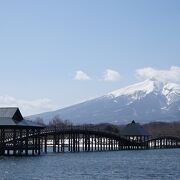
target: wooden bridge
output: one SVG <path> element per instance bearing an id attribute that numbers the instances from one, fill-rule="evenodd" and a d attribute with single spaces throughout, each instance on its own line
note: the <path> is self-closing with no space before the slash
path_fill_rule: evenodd
<path id="1" fill-rule="evenodd" d="M 53 147 L 53 152 L 71 152 L 90 151 L 109 151 L 131 149 L 145 149 L 144 144 L 138 143 L 134 141 L 130 141 L 123 137 L 122 138 L 119 134 L 111 133 L 113 132 L 104 131 L 96 129 L 88 128 L 83 128 L 75 127 L 77 128 L 57 129 L 46 129 L 42 132 L 41 137 L 42 135 L 42 142 L 44 149 L 45 154 L 47 151 L 47 147 L 48 145 Z"/>
<path id="2" fill-rule="evenodd" d="M 148 140 L 148 145 L 149 149 L 161 149 L 176 148 L 180 148 L 180 139 L 179 137 L 165 136 L 161 136 L 159 137 L 153 138 Z"/>
<path id="3" fill-rule="evenodd" d="M 121 133 L 122 134 L 105 131 L 87 126 L 72 126 L 64 128 L 55 128 L 57 127 L 47 128 L 43 127 L 23 118 L 18 108 L 0 108 L 0 155 L 40 155 L 41 153 L 56 152 L 78 152 L 83 151 L 87 152 L 100 151 L 109 151 L 151 149 L 176 148 L 180 148 L 180 138 L 176 137 L 163 136 L 163 137 L 150 138 L 150 135 L 139 124 L 134 121 L 126 126 Z"/>
<path id="4" fill-rule="evenodd" d="M 53 152 L 66 152 L 95 151 L 109 151 L 130 150 L 155 149 L 176 148 L 180 148 L 180 138 L 176 137 L 164 136 L 163 137 L 151 138 L 147 140 L 139 142 L 139 141 L 127 139 L 127 138 L 122 136 L 119 134 L 92 128 L 73 127 L 75 128 L 60 129 L 54 128 L 56 129 L 46 129 L 42 131 L 41 136 L 41 142 L 42 152 L 48 153 L 48 146 L 52 146 Z"/>
<path id="5" fill-rule="evenodd" d="M 171 148 L 180 148 L 180 138 L 166 136 L 149 139 L 145 141 L 138 142 L 135 140 L 128 139 L 124 137 L 119 134 L 114 133 L 91 128 L 81 127 L 71 127 L 67 128 L 48 128 L 44 129 L 40 132 L 41 131 L 29 131 L 29 133 L 16 133 L 16 137 L 13 133 L 9 133 L 6 137 L 3 144 L 1 142 L 1 152 L 3 148 L 3 155 L 39 155 L 42 153 L 55 152 L 53 153 L 68 152 L 80 152 L 109 151 L 132 150 L 160 149 Z"/>

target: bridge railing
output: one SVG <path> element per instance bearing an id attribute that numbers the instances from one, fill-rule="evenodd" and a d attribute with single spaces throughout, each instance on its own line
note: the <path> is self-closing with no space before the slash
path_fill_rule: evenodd
<path id="1" fill-rule="evenodd" d="M 85 126 L 81 125 L 81 126 L 76 125 L 78 126 L 73 126 L 57 127 L 55 126 L 51 127 L 47 127 L 41 131 L 42 134 L 45 133 L 58 132 L 63 131 L 61 132 L 66 131 L 76 131 L 74 130 L 84 131 L 99 132 L 103 133 L 110 134 L 117 136 L 121 136 L 120 133 L 116 133 L 111 131 L 105 130 L 98 127 L 89 126 L 83 125 Z"/>

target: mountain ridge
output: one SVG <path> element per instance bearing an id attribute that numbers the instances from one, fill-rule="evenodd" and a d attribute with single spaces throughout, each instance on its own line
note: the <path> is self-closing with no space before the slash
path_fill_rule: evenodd
<path id="1" fill-rule="evenodd" d="M 133 119 L 139 122 L 144 123 L 154 121 L 173 121 L 180 120 L 180 85 L 173 83 L 166 83 L 162 82 L 152 79 L 147 80 L 131 85 L 106 94 L 106 95 L 90 100 L 68 107 L 58 110 L 51 112 L 43 113 L 38 115 L 30 116 L 30 118 L 34 119 L 38 117 L 43 118 L 46 122 L 53 118 L 54 116 L 58 116 L 63 119 L 67 119 L 77 124 L 88 123 L 116 123 L 127 123 Z"/>

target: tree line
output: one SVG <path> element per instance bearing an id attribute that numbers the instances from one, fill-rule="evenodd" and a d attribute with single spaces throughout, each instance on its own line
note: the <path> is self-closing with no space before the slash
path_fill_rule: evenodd
<path id="1" fill-rule="evenodd" d="M 180 137 L 180 121 L 176 121 L 178 122 L 153 122 L 145 124 L 142 124 L 142 126 L 152 137 L 167 136 Z M 78 125 L 78 126 L 78 127 L 82 127 L 96 129 L 103 131 L 112 132 L 112 133 L 121 134 L 122 129 L 126 126 L 124 125 L 118 125 L 107 123 L 102 123 L 98 124 L 84 124 Z M 48 124 L 45 124 L 42 118 L 38 118 L 34 121 L 37 123 L 41 125 L 43 125 L 47 127 L 66 128 L 69 127 L 76 127 L 77 125 L 75 125 L 70 121 L 61 119 L 59 116 L 56 116 L 50 120 Z"/>

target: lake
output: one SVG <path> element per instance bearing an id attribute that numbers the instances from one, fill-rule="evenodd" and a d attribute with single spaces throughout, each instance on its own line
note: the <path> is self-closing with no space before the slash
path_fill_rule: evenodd
<path id="1" fill-rule="evenodd" d="M 180 179 L 180 149 L 166 149 L 164 150 L 150 150 L 128 151 L 94 152 L 68 153 L 62 153 L 58 154 L 50 153 L 35 157 L 0 157 L 0 179 L 5 180 L 57 180 L 115 180 L 123 179 L 134 180 L 156 179 L 169 180 L 173 180 Z"/>

